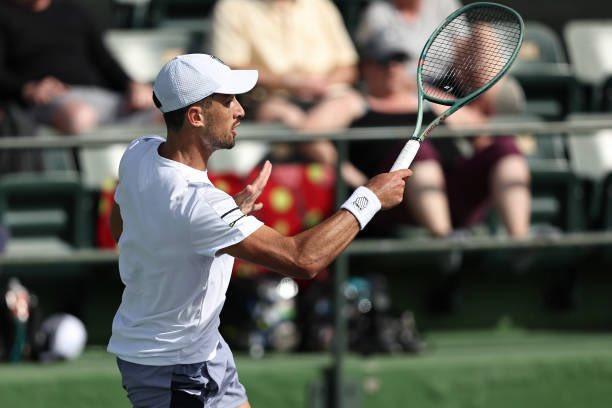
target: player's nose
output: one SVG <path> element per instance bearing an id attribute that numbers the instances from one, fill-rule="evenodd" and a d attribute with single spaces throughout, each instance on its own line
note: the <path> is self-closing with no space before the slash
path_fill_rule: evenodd
<path id="1" fill-rule="evenodd" d="M 236 118 L 240 119 L 244 117 L 245 113 L 244 109 L 238 100 L 236 100 L 235 108 L 234 113 L 234 118 Z"/>

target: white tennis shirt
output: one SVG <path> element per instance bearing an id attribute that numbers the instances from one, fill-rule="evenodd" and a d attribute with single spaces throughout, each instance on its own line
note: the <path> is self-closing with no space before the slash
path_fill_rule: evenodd
<path id="1" fill-rule="evenodd" d="M 208 178 L 207 173 L 159 156 L 158 147 L 165 140 L 157 135 L 138 139 L 131 143 L 122 157 L 119 168 L 119 182 L 114 199 L 120 207 L 123 224 L 123 230 L 119 242 L 119 272 L 125 287 L 120 305 L 114 319 L 108 351 L 129 362 L 156 366 L 202 362 L 211 358 L 219 340 L 219 318 L 230 279 L 234 258 L 228 255 L 217 255 L 218 250 L 240 242 L 263 224 L 253 216 L 244 216 L 231 196 L 214 187 Z"/>

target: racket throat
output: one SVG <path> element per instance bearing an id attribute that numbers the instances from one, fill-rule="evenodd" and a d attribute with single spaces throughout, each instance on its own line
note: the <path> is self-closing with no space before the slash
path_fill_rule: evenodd
<path id="1" fill-rule="evenodd" d="M 430 123 L 416 140 L 423 142 L 424 139 L 428 137 L 437 126 L 443 123 L 444 123 L 445 119 L 450 115 L 450 110 L 447 110 L 440 116 Z"/>

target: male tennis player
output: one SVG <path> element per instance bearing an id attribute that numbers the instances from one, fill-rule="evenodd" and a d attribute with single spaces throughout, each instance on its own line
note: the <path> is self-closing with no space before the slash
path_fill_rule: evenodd
<path id="1" fill-rule="evenodd" d="M 406 178 L 411 175 L 410 169 L 378 175 L 356 190 L 339 211 L 317 226 L 292 237 L 284 237 L 248 214 L 262 207 L 257 200 L 270 175 L 271 165 L 267 161 L 255 182 L 233 198 L 213 186 L 207 177 L 207 162 L 214 150 L 231 148 L 235 144 L 236 130 L 245 112 L 234 95 L 251 91 L 257 80 L 257 70 L 232 70 L 216 58 L 204 53 L 178 56 L 163 67 L 154 83 L 154 100 L 164 115 L 167 127 L 167 140 L 157 136 L 141 137 L 130 144 L 121 160 L 111 227 L 120 249 L 119 264 L 121 278 L 125 286 L 121 304 L 115 316 L 108 350 L 116 355 L 123 385 L 132 404 L 137 407 L 249 407 L 245 390 L 239 381 L 231 352 L 218 330 L 220 313 L 231 274 L 234 257 L 239 257 L 296 278 L 311 278 L 330 264 L 379 210 L 393 207 L 401 202 Z"/>

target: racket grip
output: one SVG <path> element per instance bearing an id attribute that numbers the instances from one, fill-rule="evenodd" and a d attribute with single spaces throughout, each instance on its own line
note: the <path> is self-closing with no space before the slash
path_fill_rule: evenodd
<path id="1" fill-rule="evenodd" d="M 390 171 L 392 172 L 398 170 L 405 169 L 409 168 L 416 155 L 418 151 L 420 146 L 420 142 L 414 139 L 410 139 L 406 144 L 398 156 L 395 162 Z"/>

